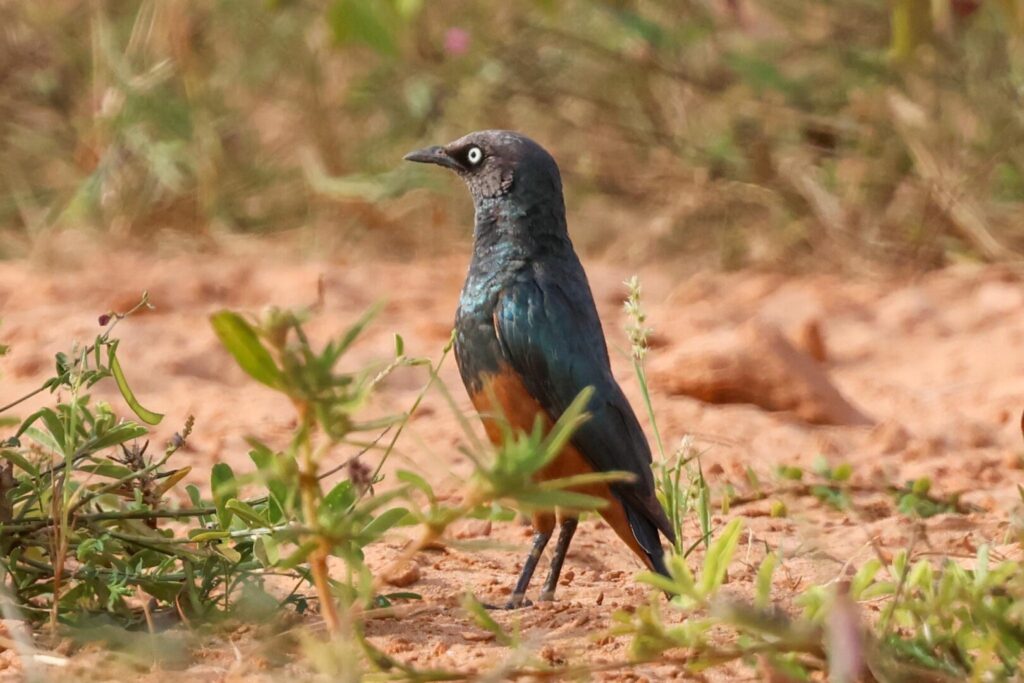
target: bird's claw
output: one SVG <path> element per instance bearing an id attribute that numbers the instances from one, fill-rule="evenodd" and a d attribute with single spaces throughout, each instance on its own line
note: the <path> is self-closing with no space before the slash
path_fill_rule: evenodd
<path id="1" fill-rule="evenodd" d="M 523 596 L 518 597 L 513 596 L 502 606 L 486 603 L 482 604 L 485 609 L 493 611 L 502 610 L 513 610 L 533 606 L 533 602 Z"/>
<path id="2" fill-rule="evenodd" d="M 523 597 L 516 598 L 512 597 L 505 605 L 503 609 L 508 610 L 513 610 L 533 606 L 533 602 L 527 598 Z"/>

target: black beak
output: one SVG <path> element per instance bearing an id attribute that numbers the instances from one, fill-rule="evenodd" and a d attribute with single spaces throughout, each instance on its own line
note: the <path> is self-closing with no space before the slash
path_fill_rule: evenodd
<path id="1" fill-rule="evenodd" d="M 408 161 L 423 163 L 429 163 L 439 165 L 454 170 L 460 170 L 461 166 L 449 155 L 443 147 L 439 146 L 432 146 L 430 147 L 408 153 L 403 158 Z"/>

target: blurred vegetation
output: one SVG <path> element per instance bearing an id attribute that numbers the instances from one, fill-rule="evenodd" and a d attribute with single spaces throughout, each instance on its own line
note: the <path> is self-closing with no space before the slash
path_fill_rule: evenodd
<path id="1" fill-rule="evenodd" d="M 142 0 L 0 2 L 0 255 L 19 253 L 55 229 L 90 228 L 102 236 L 144 239 L 167 229 L 204 243 L 226 232 L 263 233 L 307 226 L 332 237 L 333 244 L 383 244 L 394 254 L 468 235 L 469 207 L 455 183 L 436 182 L 448 192 L 409 192 L 434 176 L 400 164 L 401 154 L 422 142 L 444 142 L 475 128 L 498 127 L 521 129 L 553 150 L 566 176 L 576 240 L 591 249 L 627 245 L 631 256 L 704 253 L 725 268 L 752 264 L 941 265 L 953 257 L 1013 260 L 1024 245 L 1024 2 L 1017 0 L 857 0 L 828 4 L 790 0 L 543 0 L 502 4 L 408 0 Z"/>

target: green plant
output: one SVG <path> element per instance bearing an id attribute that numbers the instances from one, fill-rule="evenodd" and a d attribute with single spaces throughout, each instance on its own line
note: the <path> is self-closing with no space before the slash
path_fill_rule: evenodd
<path id="1" fill-rule="evenodd" d="M 800 616 L 774 603 L 773 576 L 786 559 L 766 548 L 755 578 L 753 600 L 742 600 L 723 591 L 743 528 L 737 517 L 712 535 L 710 527 L 710 491 L 689 438 L 671 458 L 656 464 L 660 497 L 680 537 L 682 521 L 697 513 L 704 536 L 688 548 L 677 546 L 667 561 L 669 578 L 645 571 L 637 580 L 658 589 L 648 604 L 634 611 L 617 613 L 610 634 L 631 636 L 630 656 L 636 661 L 673 662 L 692 674 L 740 660 L 786 680 L 809 680 L 817 672 L 827 672 L 829 680 L 854 682 L 870 676 L 879 681 L 928 680 L 1015 680 L 1024 650 L 1024 563 L 1008 560 L 990 568 L 989 549 L 982 546 L 969 569 L 952 558 L 911 560 L 914 546 L 887 561 L 880 555 L 862 565 L 851 577 L 804 588 L 796 600 Z M 853 493 L 885 493 L 893 496 L 901 513 L 919 517 L 964 510 L 955 495 L 950 500 L 932 497 L 927 477 L 899 486 L 854 485 L 851 464 L 832 465 L 819 456 L 808 473 L 802 468 L 788 464 L 778 467 L 779 488 L 764 488 L 752 471 L 747 473 L 755 493 L 744 498 L 728 490 L 722 500 L 723 509 L 755 500 L 773 499 L 772 517 L 787 514 L 783 496 L 812 496 L 835 509 L 854 509 Z M 640 283 L 634 278 L 628 282 L 629 332 L 634 351 L 634 365 L 652 423 L 655 417 L 642 363 L 648 332 L 640 303 Z M 862 618 L 857 602 L 881 603 L 882 617 L 876 624 Z M 693 572 L 686 561 L 702 540 L 706 546 L 701 571 Z M 669 610 L 680 612 L 681 620 L 666 618 L 660 593 L 671 595 Z M 685 467 L 696 461 L 695 471 Z"/>
<path id="2" fill-rule="evenodd" d="M 889 564 L 876 559 L 866 563 L 847 581 L 809 587 L 797 600 L 803 615 L 794 616 L 771 603 L 771 576 L 782 563 L 776 554 L 767 554 L 757 574 L 755 602 L 750 603 L 722 594 L 721 585 L 736 548 L 740 527 L 736 519 L 723 530 L 706 554 L 702 571 L 696 577 L 678 555 L 669 562 L 671 579 L 648 573 L 639 579 L 674 596 L 670 608 L 683 611 L 683 622 L 668 626 L 658 599 L 632 613 L 618 612 L 612 634 L 632 636 L 631 655 L 638 661 L 673 660 L 693 673 L 739 659 L 751 663 L 757 658 L 788 677 L 806 681 L 814 671 L 829 671 L 831 680 L 857 681 L 869 672 L 878 681 L 907 680 L 1015 680 L 1024 646 L 1024 615 L 1019 608 L 1024 594 L 1024 563 L 1007 560 L 991 568 L 987 546 L 980 549 L 970 569 L 948 558 L 936 565 L 926 558 L 910 563 L 908 552 L 898 552 Z M 884 607 L 880 623 L 872 623 L 862 618 L 856 603 L 881 601 Z"/>
<path id="3" fill-rule="evenodd" d="M 225 527 L 236 513 L 249 528 L 273 528 L 294 520 L 281 529 L 260 539 L 264 555 L 287 568 L 308 562 L 328 628 L 335 633 L 342 626 L 335 605 L 335 594 L 342 593 L 347 604 L 355 598 L 330 579 L 326 559 L 334 554 L 343 558 L 354 573 L 363 574 L 357 583 L 366 584 L 369 574 L 362 562 L 361 549 L 409 514 L 403 507 L 386 507 L 402 492 L 368 498 L 363 495 L 378 481 L 356 458 L 348 462 L 351 477 L 325 493 L 320 486 L 322 461 L 339 445 L 351 442 L 353 434 L 389 428 L 401 419 L 398 415 L 362 422 L 355 418 L 376 384 L 396 368 L 407 365 L 423 365 L 427 361 L 405 358 L 399 341 L 394 360 L 385 367 L 346 372 L 336 366 L 373 317 L 373 308 L 343 335 L 326 343 L 320 351 L 313 349 L 302 327 L 311 312 L 270 309 L 255 325 L 235 312 L 222 311 L 211 316 L 211 323 L 224 346 L 247 373 L 261 383 L 286 395 L 296 408 L 298 424 L 288 449 L 280 453 L 253 439 L 250 454 L 270 495 L 266 515 L 237 501 L 238 487 L 230 470 L 224 470 L 212 489 Z M 297 547 L 283 559 L 278 547 L 286 543 Z"/>
<path id="4" fill-rule="evenodd" d="M 648 340 L 652 330 L 646 326 L 646 316 L 641 301 L 642 287 L 638 277 L 634 276 L 625 282 L 627 295 L 624 306 L 628 321 L 626 331 L 630 341 L 632 365 L 655 439 L 659 456 L 653 465 L 656 475 L 657 495 L 666 512 L 676 537 L 675 552 L 687 556 L 700 544 L 709 547 L 712 533 L 710 488 L 704 476 L 700 460 L 701 454 L 694 448 L 690 437 L 684 437 L 671 456 L 666 456 L 651 398 L 644 362 L 648 349 Z M 687 549 L 684 545 L 684 524 L 691 511 L 696 511 L 700 530 L 700 538 Z"/>
<path id="5" fill-rule="evenodd" d="M 838 510 L 854 509 L 852 495 L 875 493 L 891 496 L 899 512 L 910 517 L 925 518 L 943 513 L 968 513 L 976 509 L 960 501 L 960 493 L 955 492 L 945 496 L 937 496 L 931 492 L 931 481 L 926 477 L 909 481 L 902 485 L 890 483 L 866 483 L 853 480 L 854 471 L 850 463 L 842 463 L 832 468 L 824 458 L 819 457 L 813 462 L 810 472 L 799 466 L 783 464 L 776 468 L 778 483 L 775 487 L 763 487 L 755 476 L 752 480 L 754 490 L 747 494 L 739 494 L 732 490 L 726 491 L 721 500 L 723 507 L 740 506 L 773 497 L 814 497 L 829 507 Z"/>
<path id="6" fill-rule="evenodd" d="M 347 559 L 357 574 L 366 574 L 360 551 L 408 514 L 403 508 L 387 507 L 401 492 L 369 498 L 362 495 L 376 481 L 353 460 L 348 463 L 350 476 L 321 497 L 317 459 L 357 430 L 378 429 L 397 418 L 360 422 L 355 415 L 388 368 L 342 374 L 334 366 L 370 319 L 366 317 L 319 354 L 313 354 L 301 329 L 301 313 L 273 311 L 263 329 L 278 338 L 281 367 L 273 363 L 256 335 L 255 328 L 233 313 L 215 315 L 218 332 L 247 369 L 263 381 L 289 393 L 303 417 L 289 450 L 280 454 L 253 440 L 254 475 L 237 476 L 226 463 L 215 464 L 210 475 L 211 499 L 205 499 L 195 485 L 186 486 L 188 505 L 176 504 L 170 497 L 192 468 L 166 469 L 170 459 L 185 443 L 194 426 L 191 417 L 158 457 L 148 456 L 147 445 L 130 444 L 149 432 L 142 424 L 118 419 L 110 405 L 91 406 L 84 390 L 108 378 L 115 381 L 129 407 L 151 424 L 162 417 L 142 407 L 129 388 L 116 356 L 117 342 L 109 333 L 126 314 L 106 314 L 100 320 L 108 328 L 88 347 L 57 356 L 57 374 L 29 397 L 44 390 L 67 392 L 68 398 L 26 417 L 0 450 L 5 463 L 0 512 L 3 577 L 23 610 L 34 616 L 49 615 L 51 625 L 80 622 L 94 612 L 107 612 L 128 625 L 148 617 L 132 605 L 139 590 L 154 600 L 156 608 L 170 607 L 188 621 L 209 621 L 221 613 L 273 609 L 282 603 L 304 604 L 307 599 L 295 592 L 308 579 L 327 590 L 325 613 L 335 604 L 330 591 L 344 593 L 345 585 L 328 586 L 317 564 L 324 548 Z M 294 578 L 297 588 L 280 600 L 262 590 L 262 577 L 273 574 Z M 260 483 L 265 495 L 243 499 L 243 486 Z M 313 430 L 321 426 L 328 439 L 313 452 Z M 389 368 L 408 362 L 399 354 Z"/>
<path id="7" fill-rule="evenodd" d="M 104 314 L 99 321 L 106 329 L 88 346 L 57 354 L 55 373 L 40 388 L 0 409 L 2 414 L 43 391 L 67 395 L 53 407 L 43 407 L 22 420 L 14 433 L 0 444 L 0 456 L 4 461 L 0 494 L 0 571 L 24 610 L 36 618 L 47 614 L 52 628 L 60 621 L 79 619 L 96 609 L 125 614 L 125 598 L 141 585 L 166 600 L 182 586 L 181 564 L 201 561 L 201 556 L 175 547 L 156 527 L 156 519 L 179 517 L 178 511 L 156 509 L 166 494 L 188 474 L 190 468 L 164 469 L 171 456 L 184 444 L 192 428 L 191 417 L 158 458 L 146 456 L 147 445 L 125 445 L 148 434 L 146 426 L 117 417 L 112 407 L 102 403 L 92 407 L 85 391 L 101 381 L 113 379 L 129 407 L 144 421 L 155 425 L 163 417 L 143 407 L 131 391 L 117 357 L 118 341 L 110 335 L 119 321 L 149 303 L 146 295 L 131 312 Z"/>

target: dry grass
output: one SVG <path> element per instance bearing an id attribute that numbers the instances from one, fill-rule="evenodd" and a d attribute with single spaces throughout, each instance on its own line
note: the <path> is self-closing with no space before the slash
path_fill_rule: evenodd
<path id="1" fill-rule="evenodd" d="M 476 127 L 509 127 L 525 131 L 552 148 L 566 175 L 577 241 L 591 249 L 625 249 L 633 258 L 701 253 L 727 269 L 750 264 L 928 268 L 959 258 L 1014 260 L 1023 243 L 1024 137 L 1018 2 L 987 3 L 968 16 L 937 14 L 906 26 L 884 3 L 861 0 L 826 7 L 800 2 L 611 2 L 592 0 L 486 9 L 471 3 L 329 2 L 192 4 L 149 0 L 123 3 L 3 3 L 0 84 L 0 221 L 6 254 L 19 253 L 69 227 L 94 229 L 98 240 L 146 239 L 165 230 L 178 231 L 197 246 L 214 244 L 225 231 L 261 232 L 311 228 L 329 248 L 382 244 L 391 255 L 421 254 L 462 235 L 469 208 L 458 191 L 406 193 L 433 180 L 398 163 L 403 152 L 423 141 L 444 141 Z"/>

